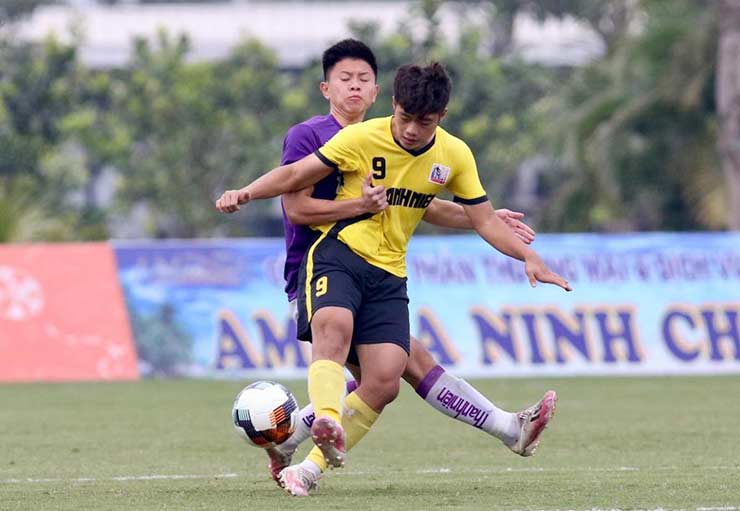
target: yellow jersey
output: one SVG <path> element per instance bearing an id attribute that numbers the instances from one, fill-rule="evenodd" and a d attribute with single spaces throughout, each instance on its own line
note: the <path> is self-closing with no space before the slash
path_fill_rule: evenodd
<path id="1" fill-rule="evenodd" d="M 448 189 L 454 196 L 454 201 L 469 204 L 476 204 L 488 200 L 480 182 L 474 157 L 468 146 L 461 140 L 438 126 L 433 140 L 423 148 L 411 151 L 405 149 L 394 139 L 391 129 L 391 117 L 383 117 L 345 127 L 314 153 L 327 165 L 338 169 L 342 176 L 336 199 L 341 200 L 361 197 L 363 183 L 368 174 L 373 174 L 372 184 L 385 186 L 389 205 L 383 212 L 371 216 L 367 215 L 332 223 L 312 226 L 325 234 L 336 237 L 369 263 L 400 277 L 406 277 L 406 256 L 408 243 L 429 204 L 442 188 Z"/>

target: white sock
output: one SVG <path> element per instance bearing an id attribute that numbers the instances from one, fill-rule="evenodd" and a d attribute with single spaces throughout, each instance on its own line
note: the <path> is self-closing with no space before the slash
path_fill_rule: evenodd
<path id="1" fill-rule="evenodd" d="M 303 461 L 298 465 L 309 471 L 314 475 L 317 481 L 322 475 L 322 471 L 320 467 L 314 462 L 307 459 Z"/>
<path id="2" fill-rule="evenodd" d="M 424 400 L 437 410 L 448 416 L 482 430 L 500 439 L 507 445 L 513 444 L 519 437 L 520 426 L 516 413 L 507 412 L 497 407 L 489 400 L 463 379 L 447 374 L 441 366 L 435 366 L 418 385 L 416 391 Z"/>
<path id="3" fill-rule="evenodd" d="M 300 410 L 295 431 L 293 433 L 280 447 L 284 450 L 296 450 L 299 445 L 304 441 L 309 438 L 311 434 L 310 429 L 315 417 L 313 405 L 310 402 Z"/>

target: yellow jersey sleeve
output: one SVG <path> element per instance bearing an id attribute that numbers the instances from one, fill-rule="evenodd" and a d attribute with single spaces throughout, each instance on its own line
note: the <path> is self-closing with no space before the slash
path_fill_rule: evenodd
<path id="1" fill-rule="evenodd" d="M 316 150 L 314 154 L 324 163 L 328 166 L 335 168 L 343 172 L 356 172 L 360 166 L 360 158 L 357 150 L 361 148 L 364 138 L 358 134 L 357 125 L 351 125 L 342 129 L 329 140 L 320 148 Z"/>
<path id="2" fill-rule="evenodd" d="M 486 193 L 480 182 L 476 163 L 473 154 L 467 145 L 458 139 L 458 145 L 455 149 L 456 160 L 451 173 L 451 179 L 447 182 L 446 187 L 454 196 L 454 201 L 465 204 L 476 204 L 484 202 L 488 200 Z"/>

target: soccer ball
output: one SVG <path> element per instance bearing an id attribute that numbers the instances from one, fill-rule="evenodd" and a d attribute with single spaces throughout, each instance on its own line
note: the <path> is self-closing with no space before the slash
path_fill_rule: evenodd
<path id="1" fill-rule="evenodd" d="M 258 381 L 247 386 L 236 396 L 232 410 L 232 419 L 237 432 L 252 445 L 263 448 L 269 448 L 280 444 L 287 440 L 295 430 L 299 412 L 297 400 L 287 388 L 278 383 L 267 381 Z"/>

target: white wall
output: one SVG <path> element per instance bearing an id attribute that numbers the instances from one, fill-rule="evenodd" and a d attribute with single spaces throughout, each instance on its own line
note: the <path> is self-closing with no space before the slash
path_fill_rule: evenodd
<path id="1" fill-rule="evenodd" d="M 48 6 L 37 9 L 29 20 L 20 25 L 19 35 L 25 39 L 39 40 L 51 32 L 63 38 L 69 36 L 71 26 L 79 27 L 84 35 L 81 57 L 88 64 L 97 67 L 122 65 L 130 55 L 131 41 L 134 36 L 153 37 L 162 26 L 173 34 L 186 33 L 192 38 L 194 59 L 209 59 L 223 57 L 240 39 L 254 36 L 276 51 L 283 67 L 301 67 L 310 58 L 319 56 L 325 47 L 349 35 L 348 22 L 372 20 L 378 23 L 383 33 L 395 31 L 401 21 L 408 19 L 408 12 L 416 2 L 406 1 L 376 3 L 356 1 L 336 2 L 241 2 L 221 4 L 161 4 L 104 6 L 80 4 L 76 6 Z M 515 31 L 515 45 L 525 58 L 552 63 L 581 63 L 601 53 L 603 49 L 599 38 L 589 29 L 570 20 L 561 22 L 554 20 L 541 25 L 530 18 L 519 17 Z M 480 11 L 447 5 L 441 12 L 441 32 L 448 38 L 457 39 L 463 18 L 480 21 L 483 17 Z"/>

